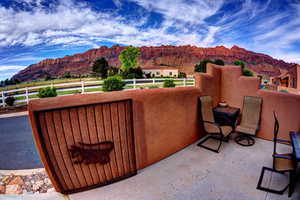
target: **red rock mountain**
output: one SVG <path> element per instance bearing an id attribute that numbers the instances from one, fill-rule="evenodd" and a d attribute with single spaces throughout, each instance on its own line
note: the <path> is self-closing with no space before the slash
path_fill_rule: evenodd
<path id="1" fill-rule="evenodd" d="M 292 69 L 295 64 L 283 62 L 285 61 L 275 59 L 267 55 L 253 52 L 247 50 L 236 46 L 229 48 L 223 46 L 219 46 L 211 48 L 203 48 L 189 45 L 185 46 L 163 46 L 151 47 L 140 47 L 141 53 L 139 60 L 140 66 L 144 69 L 148 68 L 167 67 L 176 67 L 181 71 L 191 74 L 193 73 L 194 67 L 200 61 L 205 58 L 214 59 L 221 59 L 225 61 L 225 63 L 230 64 L 235 60 L 241 60 L 247 63 L 247 66 L 255 72 L 269 76 L 274 76 L 279 75 L 284 71 Z M 77 75 L 91 73 L 91 65 L 96 58 L 105 57 L 111 66 L 115 66 L 119 67 L 121 63 L 118 59 L 120 52 L 127 47 L 124 47 L 116 45 L 110 48 L 103 46 L 96 49 L 92 49 L 82 53 L 55 59 L 46 59 L 36 64 L 31 65 L 14 75 L 13 78 L 22 81 L 27 81 L 39 79 L 49 76 L 58 77 L 67 72 Z"/>

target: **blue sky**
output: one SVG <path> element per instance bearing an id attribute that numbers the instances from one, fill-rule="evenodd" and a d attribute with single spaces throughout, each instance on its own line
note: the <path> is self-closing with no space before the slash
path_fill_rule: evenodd
<path id="1" fill-rule="evenodd" d="M 111 46 L 115 44 L 140 46 L 175 45 L 193 45 L 201 47 L 210 47 L 218 45 L 229 47 L 237 45 L 250 50 L 267 54 L 286 61 L 300 63 L 300 0 L 170 0 L 91 0 L 87 1 L 73 0 L 0 0 L 0 80 L 11 77 L 15 73 L 27 66 L 38 62 L 46 58 L 55 58 L 82 52 L 102 45 Z"/>

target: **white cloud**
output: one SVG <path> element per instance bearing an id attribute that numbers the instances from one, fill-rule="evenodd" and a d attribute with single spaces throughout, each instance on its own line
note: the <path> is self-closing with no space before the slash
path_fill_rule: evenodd
<path id="1" fill-rule="evenodd" d="M 219 31 L 217 30 L 220 30 L 220 27 L 218 27 L 210 26 L 208 30 L 208 32 L 206 36 L 203 40 L 201 44 L 201 46 L 202 46 L 206 47 L 210 45 L 214 42 L 214 38 L 215 34 Z"/>
<path id="2" fill-rule="evenodd" d="M 0 71 L 15 70 L 21 70 L 27 67 L 25 66 L 20 66 L 16 65 L 18 66 L 0 66 Z M 3 73 L 0 74 L 3 75 Z"/>
<path id="3" fill-rule="evenodd" d="M 142 16 L 135 21 L 129 21 L 118 15 L 111 13 L 106 13 L 96 12 L 84 4 L 76 4 L 70 0 L 63 0 L 50 12 L 38 7 L 33 7 L 33 11 L 18 11 L 8 8 L 0 7 L 0 47 L 19 45 L 29 46 L 33 46 L 41 44 L 46 45 L 62 45 L 66 46 L 71 45 L 73 46 L 86 45 L 93 47 L 97 47 L 96 41 L 106 41 L 123 44 L 140 46 L 145 45 L 152 45 L 169 44 L 180 45 L 184 44 L 201 45 L 210 45 L 214 40 L 213 38 L 218 28 L 213 29 L 209 27 L 201 30 L 188 29 L 198 23 L 202 23 L 205 18 L 211 16 L 218 10 L 222 3 L 221 1 L 193 1 L 191 5 L 179 0 L 172 3 L 168 0 L 164 1 L 154 1 L 157 3 L 155 9 L 162 12 L 170 20 L 164 20 L 162 24 L 155 28 L 140 29 L 139 26 L 147 22 L 147 16 Z M 149 1 L 147 4 L 141 1 L 137 3 L 148 8 L 155 6 Z M 175 17 L 183 22 L 177 22 L 170 18 Z M 169 28 L 176 28 L 178 31 L 168 31 Z M 122 6 L 120 1 L 114 1 L 118 6 Z M 162 8 L 169 3 L 165 10 Z M 182 11 L 182 13 L 178 13 L 178 9 Z M 201 6 L 201 12 L 198 10 Z M 32 2 L 28 0 L 27 3 Z"/>
<path id="4" fill-rule="evenodd" d="M 127 45 L 144 46 L 168 44 L 177 45 L 183 45 L 187 44 L 207 47 L 208 46 L 224 44 L 240 44 L 244 47 L 255 51 L 268 52 L 273 56 L 282 55 L 283 49 L 289 47 L 299 40 L 300 22 L 300 4 L 295 4 L 293 8 L 296 12 L 296 17 L 291 21 L 287 21 L 283 26 L 278 26 L 278 22 L 292 14 L 287 11 L 273 13 L 267 12 L 270 5 L 271 0 L 265 1 L 262 4 L 252 0 L 241 1 L 240 7 L 237 12 L 230 12 L 226 13 L 219 19 L 209 23 L 207 19 L 215 14 L 219 14 L 220 8 L 229 1 L 219 0 L 191 0 L 187 1 L 179 0 L 128 0 L 134 2 L 148 11 L 134 11 L 137 16 L 135 20 L 129 19 L 114 12 L 97 12 L 84 3 L 79 3 L 74 0 L 60 0 L 58 4 L 52 5 L 51 11 L 43 8 L 42 5 L 43 0 L 17 0 L 26 4 L 30 4 L 31 11 L 21 10 L 15 10 L 11 8 L 0 7 L 0 48 L 18 45 L 31 46 L 43 45 L 45 47 L 59 45 L 63 48 L 71 46 L 84 46 L 97 47 L 100 42 L 109 42 Z M 139 28 L 148 22 L 149 18 L 149 11 L 160 13 L 163 17 L 163 21 L 155 26 Z M 250 31 L 253 36 L 245 36 L 240 32 L 245 27 L 254 27 Z M 13 60 L 24 60 L 27 56 L 19 57 L 14 57 L 0 60 L 5 65 L 4 61 Z M 113 0 L 114 4 L 120 9 L 124 4 L 122 0 Z M 291 56 L 287 59 L 297 59 L 297 56 Z M 27 55 L 29 61 L 33 58 Z M 36 61 L 43 58 L 34 58 Z M 278 48 L 279 54 L 274 48 Z M 241 38 L 247 42 L 239 40 Z"/>
<path id="5" fill-rule="evenodd" d="M 130 0 L 150 11 L 158 12 L 162 14 L 166 17 L 170 19 L 175 19 L 196 24 L 203 23 L 203 20 L 211 16 L 217 12 L 223 4 L 223 0 L 198 0 L 194 1 L 174 0 Z"/>
<path id="6" fill-rule="evenodd" d="M 4 63 L 1 65 L 5 64 L 4 65 L 11 63 L 24 62 L 28 62 L 28 61 L 32 62 L 36 62 L 41 60 L 45 58 L 41 57 L 33 56 L 29 54 L 24 54 L 20 53 L 22 54 L 17 54 L 13 56 L 11 56 L 5 57 L 0 59 L 0 63 Z"/>
<path id="7" fill-rule="evenodd" d="M 290 53 L 279 51 L 274 53 L 273 52 L 274 57 L 278 59 L 281 59 L 287 62 L 292 62 L 300 64 L 300 54 L 298 53 Z"/>

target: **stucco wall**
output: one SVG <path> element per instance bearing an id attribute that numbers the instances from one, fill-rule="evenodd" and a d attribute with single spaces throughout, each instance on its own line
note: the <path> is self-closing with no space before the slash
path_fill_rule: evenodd
<path id="1" fill-rule="evenodd" d="M 264 90 L 259 89 L 260 79 L 255 77 L 249 77 L 241 76 L 241 69 L 237 66 L 222 66 L 222 67 L 211 64 L 207 68 L 208 73 L 197 73 L 196 78 L 196 87 L 199 87 L 203 93 L 214 97 L 215 101 L 222 99 L 229 103 L 230 106 L 242 108 L 243 100 L 243 96 L 258 96 L 263 98 L 263 104 L 262 108 L 260 129 L 257 136 L 264 139 L 272 140 L 273 136 L 273 128 L 274 124 L 273 111 L 274 110 L 278 113 L 280 124 L 279 137 L 289 139 L 288 131 L 296 131 L 300 130 L 300 119 L 299 115 L 300 111 L 300 95 L 297 95 Z M 219 97 L 216 92 L 215 89 L 219 89 Z M 214 71 L 220 71 L 217 73 Z M 219 83 L 219 86 L 215 85 Z"/>
<path id="2" fill-rule="evenodd" d="M 207 72 L 208 73 L 195 73 L 195 87 L 196 87 L 200 88 L 201 94 L 202 95 L 206 95 L 214 97 L 213 98 L 213 99 L 215 107 L 220 100 L 221 90 L 221 67 L 208 63 Z"/>
<path id="3" fill-rule="evenodd" d="M 296 73 L 297 78 L 296 76 L 297 85 L 296 86 L 299 91 L 300 89 L 300 66 L 297 66 L 297 70 L 296 68 L 297 72 L 296 71 L 297 75 Z"/>
<path id="4" fill-rule="evenodd" d="M 137 163 L 138 170 L 143 168 L 172 154 L 191 144 L 200 138 L 201 132 L 198 125 L 198 114 L 197 110 L 198 98 L 200 95 L 200 89 L 192 88 L 172 88 L 170 89 L 161 89 L 139 90 L 91 94 L 81 94 L 69 96 L 34 100 L 30 101 L 29 106 L 29 112 L 32 120 L 34 111 L 90 104 L 126 99 L 133 99 L 133 114 L 135 138 Z"/>

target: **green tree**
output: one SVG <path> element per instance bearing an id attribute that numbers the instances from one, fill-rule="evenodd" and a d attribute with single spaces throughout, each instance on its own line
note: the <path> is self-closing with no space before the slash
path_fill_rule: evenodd
<path id="1" fill-rule="evenodd" d="M 224 61 L 220 59 L 216 59 L 214 62 L 214 64 L 224 66 L 225 65 Z"/>
<path id="2" fill-rule="evenodd" d="M 173 79 L 166 79 L 165 81 L 164 79 L 163 86 L 165 88 L 175 87 L 177 85 L 175 84 Z"/>
<path id="3" fill-rule="evenodd" d="M 119 58 L 119 59 L 121 62 L 122 63 L 121 68 L 123 72 L 129 71 L 130 68 L 136 68 L 138 65 L 138 58 L 141 54 L 139 49 L 135 47 L 128 47 L 120 53 Z"/>
<path id="4" fill-rule="evenodd" d="M 139 67 L 135 68 L 130 68 L 126 71 L 122 71 L 121 73 L 123 78 L 128 79 L 139 78 L 143 78 L 143 72 L 141 68 Z"/>
<path id="5" fill-rule="evenodd" d="M 109 70 L 109 66 L 107 60 L 103 57 L 102 57 L 98 59 L 93 63 L 92 68 L 92 70 L 96 75 L 101 77 L 103 79 L 107 78 L 108 70 Z"/>
<path id="6" fill-rule="evenodd" d="M 195 72 L 202 72 L 206 73 L 206 67 L 207 63 L 214 63 L 212 60 L 208 59 L 203 59 L 200 63 L 195 65 Z"/>

